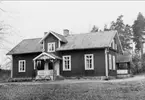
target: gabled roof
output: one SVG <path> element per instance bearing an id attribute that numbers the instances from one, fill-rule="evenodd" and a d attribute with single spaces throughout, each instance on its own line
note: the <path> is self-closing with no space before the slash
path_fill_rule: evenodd
<path id="1" fill-rule="evenodd" d="M 61 41 L 66 43 L 67 41 L 64 36 L 55 32 L 51 31 L 50 31 L 47 33 L 46 34 L 40 41 L 41 44 L 42 42 L 49 34 L 53 34 L 55 37 Z"/>
<path id="2" fill-rule="evenodd" d="M 130 54 L 128 51 L 124 51 L 123 55 L 118 54 L 117 57 L 117 62 L 116 60 L 117 63 L 126 62 L 131 62 L 132 60 L 131 52 Z"/>
<path id="3" fill-rule="evenodd" d="M 15 54 L 31 53 L 40 52 L 42 52 L 42 44 L 41 44 L 38 42 L 42 39 L 40 38 L 36 38 L 32 39 L 25 39 L 22 41 L 17 45 L 10 51 L 6 54 L 8 55 Z"/>
<path id="4" fill-rule="evenodd" d="M 59 48 L 57 49 L 58 51 L 67 50 L 81 49 L 96 48 L 100 48 L 109 47 L 113 38 L 114 38 L 117 33 L 117 31 L 105 31 L 103 32 L 88 33 L 82 34 L 73 34 L 66 37 L 66 38 L 68 42 L 68 43 L 63 45 Z"/>
<path id="5" fill-rule="evenodd" d="M 79 34 L 70 34 L 69 36 L 65 37 L 54 32 L 53 34 L 57 35 L 57 36 L 61 37 L 62 40 L 66 42 L 67 40 L 67 43 L 62 44 L 60 48 L 57 48 L 58 51 L 69 50 L 86 49 L 101 48 L 110 47 L 112 39 L 114 38 L 117 33 L 117 31 L 106 31 L 104 32 L 89 33 Z M 42 52 L 42 43 L 41 45 L 40 41 L 45 38 L 38 38 L 34 39 L 26 39 L 22 41 L 9 52 L 8 51 L 7 55 L 17 54 L 32 53 L 38 52 Z M 121 45 L 119 42 L 120 47 L 121 49 Z M 120 42 L 119 39 L 118 41 Z"/>

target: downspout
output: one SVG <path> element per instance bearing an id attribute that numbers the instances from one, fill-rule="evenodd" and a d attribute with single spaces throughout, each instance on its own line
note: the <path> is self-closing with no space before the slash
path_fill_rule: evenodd
<path id="1" fill-rule="evenodd" d="M 108 52 L 108 48 L 105 48 L 105 70 L 106 78 L 108 78 L 108 57 L 107 56 Z"/>

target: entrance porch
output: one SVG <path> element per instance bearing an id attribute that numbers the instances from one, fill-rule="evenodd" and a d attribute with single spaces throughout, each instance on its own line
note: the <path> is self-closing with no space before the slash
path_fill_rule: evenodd
<path id="1" fill-rule="evenodd" d="M 55 77 L 60 75 L 60 69 L 59 67 L 61 66 L 59 66 L 61 58 L 53 54 L 48 54 L 50 53 L 43 52 L 43 53 L 39 55 L 33 59 L 34 63 L 34 68 L 36 72 L 36 79 L 46 79 L 55 80 Z"/>

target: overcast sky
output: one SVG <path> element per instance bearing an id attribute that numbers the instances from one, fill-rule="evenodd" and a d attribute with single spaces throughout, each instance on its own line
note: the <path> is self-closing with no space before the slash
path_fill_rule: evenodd
<path id="1" fill-rule="evenodd" d="M 0 63 L 2 63 L 6 53 L 8 52 L 7 50 L 13 47 L 23 39 L 26 38 L 30 38 L 43 37 L 44 32 L 47 31 L 52 30 L 61 34 L 63 29 L 68 29 L 73 33 L 78 33 L 89 32 L 94 24 L 100 28 L 103 28 L 105 24 L 109 24 L 111 21 L 116 20 L 116 19 L 120 14 L 124 15 L 124 22 L 131 25 L 136 18 L 138 13 L 141 12 L 144 16 L 145 14 L 145 2 L 141 1 L 140 2 L 134 1 L 101 1 L 67 1 L 69 2 L 63 1 L 53 1 L 55 2 L 49 1 L 19 1 L 3 1 L 0 5 L 6 12 L 4 12 L 0 11 L 0 20 L 4 20 L 4 22 L 13 26 L 13 33 L 17 33 L 15 35 L 11 36 L 7 36 L 7 37 L 10 42 L 3 46 L 8 46 L 2 48 L 9 48 L 6 50 L 2 49 L 0 51 Z"/>

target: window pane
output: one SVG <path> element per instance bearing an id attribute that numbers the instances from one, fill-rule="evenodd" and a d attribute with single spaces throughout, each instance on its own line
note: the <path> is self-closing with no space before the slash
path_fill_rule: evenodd
<path id="1" fill-rule="evenodd" d="M 71 69 L 70 68 L 70 57 L 68 56 L 67 56 L 63 57 L 64 62 L 63 60 L 64 65 L 63 63 L 64 66 L 64 69 L 67 70 Z"/>

